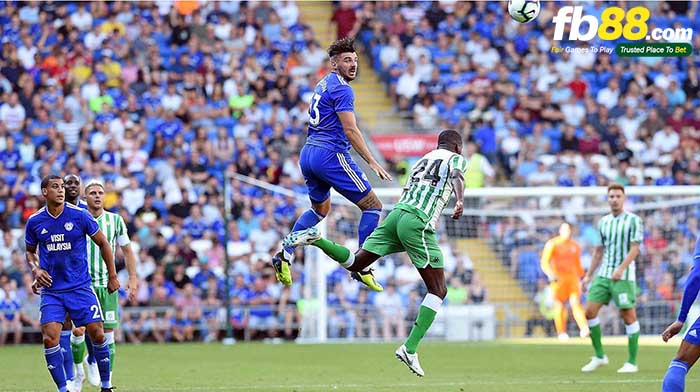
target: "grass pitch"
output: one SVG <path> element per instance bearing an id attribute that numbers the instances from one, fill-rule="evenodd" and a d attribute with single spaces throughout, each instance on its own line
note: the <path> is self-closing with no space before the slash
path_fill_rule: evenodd
<path id="1" fill-rule="evenodd" d="M 658 344 L 660 338 L 642 339 L 639 356 L 640 373 L 633 375 L 617 375 L 616 370 L 627 358 L 626 339 L 615 338 L 603 339 L 611 364 L 591 374 L 581 374 L 580 369 L 593 352 L 586 340 L 573 339 L 565 344 L 545 339 L 501 341 L 485 343 L 424 342 L 419 349 L 421 363 L 426 373 L 426 378 L 418 378 L 393 356 L 397 344 L 338 344 L 316 345 L 241 343 L 232 346 L 195 344 L 177 345 L 118 345 L 114 380 L 119 392 L 138 391 L 267 391 L 275 392 L 334 391 L 406 392 L 411 391 L 447 392 L 482 391 L 558 391 L 660 391 L 662 378 L 679 342 L 677 337 L 668 345 Z M 0 391 L 55 391 L 48 373 L 40 346 L 0 347 Z M 700 390 L 700 380 L 691 372 L 687 379 L 687 390 Z M 86 383 L 82 391 L 98 391 Z"/>

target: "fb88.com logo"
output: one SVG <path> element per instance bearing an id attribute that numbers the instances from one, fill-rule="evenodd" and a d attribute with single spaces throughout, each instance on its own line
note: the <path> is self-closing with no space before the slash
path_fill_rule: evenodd
<path id="1" fill-rule="evenodd" d="M 637 6 L 627 11 L 617 6 L 609 7 L 603 10 L 600 23 L 594 15 L 583 15 L 583 6 L 566 6 L 560 8 L 553 20 L 555 27 L 553 40 L 560 41 L 564 39 L 564 30 L 567 24 L 571 25 L 568 40 L 577 41 L 589 41 L 598 35 L 599 39 L 608 41 L 622 38 L 632 41 L 648 39 L 656 40 L 681 41 L 691 41 L 694 30 L 688 28 L 668 29 L 654 28 L 649 35 L 649 27 L 647 23 L 650 17 L 650 12 L 646 7 Z M 585 33 L 581 33 L 581 26 L 585 21 L 588 25 L 588 29 Z"/>

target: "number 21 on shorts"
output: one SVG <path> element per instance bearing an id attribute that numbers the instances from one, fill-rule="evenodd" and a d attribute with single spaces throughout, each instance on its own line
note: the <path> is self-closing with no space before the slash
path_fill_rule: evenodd
<path id="1" fill-rule="evenodd" d="M 98 305 L 94 304 L 90 306 L 90 311 L 94 313 L 93 314 L 92 318 L 95 319 L 100 319 L 101 317 L 100 309 Z"/>

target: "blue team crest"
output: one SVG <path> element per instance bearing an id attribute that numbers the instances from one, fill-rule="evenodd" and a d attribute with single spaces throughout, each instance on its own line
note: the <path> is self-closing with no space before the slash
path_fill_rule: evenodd
<path id="1" fill-rule="evenodd" d="M 72 222 L 68 222 L 64 224 L 64 228 L 68 231 L 71 231 L 72 230 L 74 226 Z"/>
<path id="2" fill-rule="evenodd" d="M 369 181 L 368 178 L 365 173 L 362 173 L 362 177 L 365 181 Z"/>

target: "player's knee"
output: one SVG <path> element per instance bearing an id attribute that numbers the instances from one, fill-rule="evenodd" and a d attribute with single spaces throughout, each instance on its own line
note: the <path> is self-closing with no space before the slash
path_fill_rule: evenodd
<path id="1" fill-rule="evenodd" d="M 90 340 L 95 344 L 100 344 L 104 343 L 105 338 L 104 331 L 100 328 L 96 328 L 89 334 L 90 336 Z"/>
<path id="2" fill-rule="evenodd" d="M 312 209 L 318 214 L 325 217 L 329 214 L 331 206 L 330 199 L 329 199 L 321 203 L 312 203 Z"/>
<path id="3" fill-rule="evenodd" d="M 589 320 L 593 319 L 597 317 L 597 310 L 593 309 L 586 309 L 585 311 L 585 315 L 588 320 Z"/>
<path id="4" fill-rule="evenodd" d="M 43 343 L 45 348 L 55 347 L 55 346 L 59 345 L 59 337 L 57 336 L 53 336 L 45 334 L 43 336 Z"/>
<path id="5" fill-rule="evenodd" d="M 446 298 L 447 293 L 447 289 L 445 285 L 436 285 L 438 286 L 432 288 L 428 290 L 429 292 L 430 293 L 442 299 Z"/>

